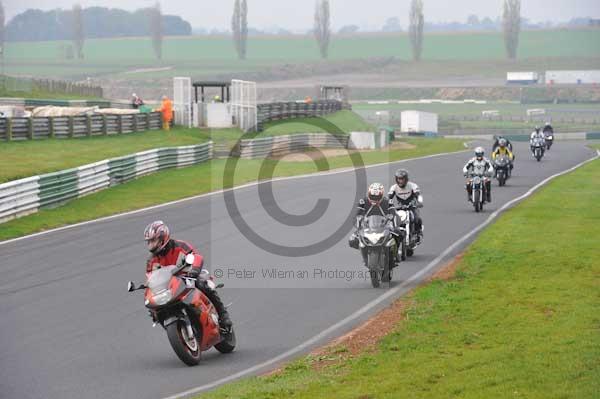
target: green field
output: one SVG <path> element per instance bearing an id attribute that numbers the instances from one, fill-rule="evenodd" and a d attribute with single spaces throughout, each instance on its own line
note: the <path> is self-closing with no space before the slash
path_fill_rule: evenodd
<path id="1" fill-rule="evenodd" d="M 542 125 L 548 120 L 558 132 L 577 132 L 596 131 L 600 129 L 600 103 L 580 104 L 530 104 L 490 103 L 484 104 L 400 104 L 396 103 L 386 104 L 353 104 L 353 110 L 371 123 L 379 126 L 383 125 L 400 126 L 400 115 L 402 111 L 411 110 L 425 111 L 439 114 L 439 131 L 446 132 L 458 129 L 505 129 L 509 130 L 522 129 L 532 129 L 537 125 Z M 546 115 L 541 115 L 531 118 L 527 118 L 527 109 L 541 108 L 546 110 Z M 482 119 L 482 112 L 486 110 L 496 110 L 500 112 L 500 118 Z M 376 115 L 376 111 L 389 111 L 389 118 Z"/>
<path id="2" fill-rule="evenodd" d="M 528 398 L 534 399 L 597 398 L 600 391 L 600 325 L 599 310 L 600 263 L 597 256 L 600 233 L 600 161 L 596 160 L 573 173 L 559 178 L 503 216 L 482 234 L 468 249 L 453 279 L 438 280 L 418 289 L 408 297 L 403 320 L 396 325 L 394 331 L 376 344 L 375 349 L 353 357 L 346 347 L 333 347 L 326 355 L 302 357 L 274 375 L 248 379 L 222 387 L 199 397 L 209 399 L 237 398 L 242 399 L 286 398 L 299 399 L 326 398 L 352 399 L 439 398 Z"/>
<path id="3" fill-rule="evenodd" d="M 440 116 L 454 116 L 458 115 L 473 116 L 482 116 L 482 111 L 489 110 L 499 110 L 501 115 L 512 116 L 521 116 L 525 117 L 528 109 L 540 108 L 545 109 L 548 114 L 559 115 L 564 114 L 568 115 L 581 114 L 593 115 L 599 118 L 600 110 L 600 103 L 582 104 L 526 104 L 499 102 L 489 102 L 485 104 L 475 104 L 471 103 L 463 104 L 399 104 L 395 103 L 385 104 L 376 104 L 358 103 L 352 105 L 353 110 L 361 113 L 364 111 L 386 111 L 401 112 L 407 110 L 415 110 L 436 113 Z"/>
<path id="4" fill-rule="evenodd" d="M 226 160 L 218 159 L 187 168 L 167 170 L 72 201 L 60 208 L 43 210 L 35 214 L 1 224 L 0 233 L 0 241 L 53 228 L 133 210 L 139 209 L 201 194 L 224 188 L 224 176 L 234 172 L 226 168 Z M 397 148 L 361 153 L 364 164 L 372 164 L 417 157 L 444 152 L 464 151 L 462 140 L 418 139 L 411 139 L 406 142 L 415 146 L 410 149 L 401 149 Z M 252 160 L 240 159 L 234 174 L 234 184 L 237 185 L 262 179 L 260 172 L 263 165 L 273 165 L 275 177 L 313 173 L 321 170 L 312 161 L 296 162 L 280 162 L 276 160 Z M 352 159 L 347 155 L 328 158 L 329 169 L 353 166 Z"/>
<path id="5" fill-rule="evenodd" d="M 298 36 L 280 37 L 250 37 L 248 44 L 248 60 L 242 61 L 237 60 L 231 38 L 222 36 L 173 37 L 166 39 L 164 45 L 164 59 L 158 63 L 154 58 L 151 43 L 148 38 L 100 39 L 88 39 L 85 44 L 85 61 L 61 60 L 59 47 L 69 43 L 60 41 L 50 42 L 8 43 L 6 47 L 6 69 L 8 73 L 24 75 L 77 77 L 110 75 L 118 75 L 123 78 L 171 77 L 175 74 L 186 74 L 196 76 L 210 76 L 227 72 L 254 71 L 281 64 L 313 62 L 319 61 L 319 54 L 315 41 L 311 36 Z M 571 58 L 600 56 L 600 30 L 552 30 L 548 31 L 525 31 L 520 35 L 519 58 L 567 57 Z M 425 35 L 423 60 L 463 61 L 505 60 L 504 44 L 500 33 L 479 33 L 450 34 L 430 33 Z M 353 36 L 334 36 L 331 44 L 330 61 L 381 57 L 396 57 L 402 59 L 410 59 L 410 49 L 407 33 L 395 34 L 361 34 Z M 144 68 L 155 68 L 174 67 L 167 71 L 157 71 L 128 75 L 119 73 Z"/>
<path id="6" fill-rule="evenodd" d="M 102 136 L 86 138 L 33 140 L 8 142 L 0 141 L 0 183 L 21 178 L 68 169 L 110 158 L 118 157 L 156 148 L 192 145 L 212 140 L 218 145 L 222 144 L 230 148 L 244 135 L 238 128 L 226 129 L 192 129 L 176 128 L 169 132 L 159 131 L 151 131 L 122 135 Z M 346 134 L 352 131 L 370 131 L 374 129 L 352 111 L 341 111 L 321 118 L 306 118 L 266 123 L 264 132 L 257 133 L 255 137 L 265 137 L 301 133 L 312 133 L 325 132 Z M 31 158 L 29 154 L 36 154 Z"/>

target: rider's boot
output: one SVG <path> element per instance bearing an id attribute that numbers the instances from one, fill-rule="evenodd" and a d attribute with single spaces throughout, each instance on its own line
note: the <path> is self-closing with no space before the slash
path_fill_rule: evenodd
<path id="1" fill-rule="evenodd" d="M 226 307 L 223 303 L 218 294 L 216 290 L 213 290 L 209 288 L 206 290 L 204 290 L 205 293 L 214 306 L 219 316 L 219 325 L 223 328 L 228 329 L 232 326 L 232 322 L 230 318 Z"/>

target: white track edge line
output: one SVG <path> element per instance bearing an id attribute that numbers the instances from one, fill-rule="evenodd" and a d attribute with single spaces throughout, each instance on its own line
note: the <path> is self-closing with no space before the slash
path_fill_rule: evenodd
<path id="1" fill-rule="evenodd" d="M 3 241 L 0 241 L 0 246 L 31 238 L 62 231 L 91 224 L 155 210 L 164 207 L 168 207 L 182 203 L 220 194 L 229 191 L 239 190 L 266 183 L 313 177 L 325 176 L 352 172 L 359 168 L 350 167 L 335 169 L 330 171 L 320 172 L 295 176 L 280 177 L 268 180 L 253 182 L 227 189 L 223 189 L 186 198 L 127 212 L 82 222 L 40 232 Z M 363 167 L 367 169 L 400 163 L 449 155 L 462 153 L 469 150 L 463 150 L 459 151 L 434 154 L 420 157 L 369 165 Z"/>
<path id="2" fill-rule="evenodd" d="M 528 197 L 540 188 L 555 178 L 571 172 L 590 162 L 594 161 L 600 157 L 600 150 L 597 150 L 595 156 L 568 169 L 553 175 L 545 179 L 533 187 L 524 194 L 510 201 L 494 212 L 481 224 L 452 244 L 422 270 L 412 276 L 402 284 L 388 291 L 352 314 L 301 344 L 279 355 L 264 362 L 221 379 L 184 392 L 163 398 L 164 399 L 179 399 L 211 389 L 242 377 L 277 363 L 300 352 L 346 324 L 360 317 L 373 308 L 390 297 L 399 293 L 402 289 L 406 288 L 432 269 L 444 258 L 457 247 L 492 222 L 501 213 L 514 204 Z"/>

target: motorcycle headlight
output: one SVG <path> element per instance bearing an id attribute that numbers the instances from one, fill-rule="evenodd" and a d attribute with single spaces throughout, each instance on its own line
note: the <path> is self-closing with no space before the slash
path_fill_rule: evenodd
<path id="1" fill-rule="evenodd" d="M 167 304 L 173 297 L 171 291 L 167 289 L 160 292 L 154 295 L 153 294 L 153 299 L 156 304 L 160 306 Z"/>
<path id="2" fill-rule="evenodd" d="M 383 240 L 384 234 L 382 233 L 365 233 L 364 236 L 371 244 L 377 244 L 381 241 Z"/>

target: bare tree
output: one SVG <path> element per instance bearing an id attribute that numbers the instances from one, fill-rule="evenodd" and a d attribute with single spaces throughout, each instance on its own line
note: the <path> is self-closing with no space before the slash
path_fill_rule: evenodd
<path id="1" fill-rule="evenodd" d="M 247 16 L 248 12 L 247 0 L 242 0 L 241 9 L 241 33 L 240 35 L 241 41 L 240 45 L 241 49 L 242 59 L 246 59 L 247 51 L 248 26 Z"/>
<path id="2" fill-rule="evenodd" d="M 5 17 L 4 8 L 1 0 L 0 2 L 0 47 L 1 51 L 0 56 L 4 57 L 5 32 Z"/>
<path id="3" fill-rule="evenodd" d="M 232 32 L 234 44 L 239 59 L 246 59 L 248 30 L 247 21 L 247 0 L 235 0 L 234 5 L 234 9 L 232 17 Z"/>
<path id="4" fill-rule="evenodd" d="M 155 55 L 158 60 L 162 60 L 162 51 L 164 35 L 163 26 L 162 13 L 160 3 L 157 2 L 154 7 L 150 11 L 150 16 L 149 14 L 150 22 L 150 32 L 152 40 L 153 47 Z"/>
<path id="5" fill-rule="evenodd" d="M 322 58 L 328 58 L 329 46 L 331 36 L 330 17 L 330 7 L 329 0 L 317 0 L 315 10 L 314 34 L 318 44 L 320 52 Z"/>
<path id="6" fill-rule="evenodd" d="M 418 61 L 421 59 L 423 43 L 423 29 L 424 25 L 423 4 L 422 0 L 412 0 L 410 9 L 409 20 L 409 35 L 412 51 L 414 61 Z"/>
<path id="7" fill-rule="evenodd" d="M 83 12 L 80 3 L 73 6 L 72 14 L 73 12 L 73 41 L 76 55 L 79 60 L 84 58 L 83 50 L 85 39 L 84 27 L 83 18 Z"/>
<path id="8" fill-rule="evenodd" d="M 242 59 L 241 46 L 241 9 L 240 0 L 235 0 L 234 5 L 234 9 L 232 17 L 231 27 L 232 31 L 232 36 L 236 52 L 238 54 L 238 58 Z"/>
<path id="9" fill-rule="evenodd" d="M 518 46 L 521 23 L 520 8 L 521 4 L 521 0 L 504 0 L 503 7 L 503 27 L 504 39 L 507 56 L 510 59 L 516 59 Z"/>

